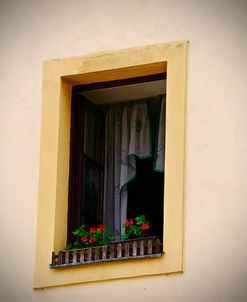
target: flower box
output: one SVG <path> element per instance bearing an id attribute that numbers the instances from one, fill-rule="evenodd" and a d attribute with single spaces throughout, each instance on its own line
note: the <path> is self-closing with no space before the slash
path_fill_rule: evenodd
<path id="1" fill-rule="evenodd" d="M 147 237 L 143 238 L 133 239 L 117 242 L 113 242 L 108 246 L 98 246 L 94 247 L 77 249 L 67 250 L 62 250 L 57 254 L 54 252 L 52 252 L 52 258 L 50 268 L 60 268 L 65 267 L 82 265 L 94 263 L 116 261 L 134 259 L 147 258 L 160 257 L 163 253 L 162 249 L 162 245 L 159 239 L 155 237 Z"/>

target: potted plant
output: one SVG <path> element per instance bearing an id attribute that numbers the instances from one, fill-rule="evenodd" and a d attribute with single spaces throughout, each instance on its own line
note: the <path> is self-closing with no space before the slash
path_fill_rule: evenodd
<path id="1" fill-rule="evenodd" d="M 78 265 L 100 262 L 121 260 L 125 259 L 135 259 L 161 256 L 161 244 L 159 239 L 155 237 L 149 237 L 150 224 L 145 215 L 141 215 L 135 218 L 126 219 L 124 226 L 126 232 L 121 236 L 122 241 L 115 242 L 114 237 L 109 235 L 107 226 L 104 224 L 100 224 L 94 227 L 87 228 L 84 224 L 77 229 L 72 233 L 77 236 L 77 240 L 73 243 L 67 245 L 66 249 L 60 251 L 57 255 L 53 250 L 52 255 L 52 260 L 49 268 L 54 268 Z"/>
<path id="2" fill-rule="evenodd" d="M 65 248 L 67 249 L 80 248 L 85 248 L 99 246 L 109 246 L 112 240 L 113 242 L 114 238 L 114 237 L 108 235 L 108 229 L 106 225 L 104 224 L 100 224 L 95 227 L 91 227 L 87 228 L 86 227 L 85 225 L 82 225 L 73 232 L 73 234 L 77 236 L 78 239 L 73 243 L 71 243 Z"/>
<path id="3" fill-rule="evenodd" d="M 124 240 L 139 238 L 143 238 L 148 236 L 148 232 L 150 229 L 150 225 L 145 215 L 141 215 L 135 218 L 126 219 L 125 224 L 123 225 L 125 229 L 125 233 L 121 236 L 121 239 Z"/>

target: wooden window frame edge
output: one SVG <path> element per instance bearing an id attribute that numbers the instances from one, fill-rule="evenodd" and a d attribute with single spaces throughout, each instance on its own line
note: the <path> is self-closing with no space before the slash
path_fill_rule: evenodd
<path id="1" fill-rule="evenodd" d="M 184 159 L 186 72 L 188 41 L 180 41 L 121 50 L 114 52 L 102 53 L 90 56 L 48 61 L 44 63 L 43 74 L 43 81 L 41 131 L 40 166 L 37 230 L 36 257 L 33 288 L 36 289 L 62 285 L 151 275 L 175 273 L 183 271 L 183 219 Z M 166 146 L 164 214 L 164 255 L 156 259 L 145 259 L 134 261 L 96 264 L 85 267 L 77 267 L 62 269 L 58 271 L 49 269 L 51 250 L 58 251 L 64 248 L 66 242 L 67 224 L 70 139 L 70 102 L 73 85 L 87 84 L 161 73 L 167 71 L 167 100 L 166 123 Z"/>

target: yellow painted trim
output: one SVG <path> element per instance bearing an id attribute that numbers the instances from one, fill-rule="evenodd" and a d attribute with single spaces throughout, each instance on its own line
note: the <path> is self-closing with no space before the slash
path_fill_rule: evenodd
<path id="1" fill-rule="evenodd" d="M 34 289 L 54 286 L 86 282 L 179 272 L 183 270 L 182 258 L 183 244 L 183 195 L 184 173 L 184 131 L 187 42 L 181 41 L 122 50 L 116 52 L 102 53 L 90 56 L 48 61 L 44 63 L 43 74 L 43 81 L 41 135 L 40 168 L 37 231 L 36 260 L 34 278 Z M 49 269 L 52 250 L 58 251 L 64 248 L 66 242 L 68 198 L 69 158 L 70 134 L 70 105 L 72 86 L 79 84 L 107 81 L 157 73 L 167 72 L 166 141 L 165 180 L 164 221 L 164 249 L 165 253 L 161 258 L 109 263 L 105 263 L 61 269 Z"/>

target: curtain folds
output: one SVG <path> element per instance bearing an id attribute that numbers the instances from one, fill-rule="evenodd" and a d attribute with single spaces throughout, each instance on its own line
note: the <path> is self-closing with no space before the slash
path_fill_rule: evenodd
<path id="1" fill-rule="evenodd" d="M 160 96 L 161 100 L 161 108 L 160 112 L 158 129 L 157 134 L 156 144 L 154 158 L 155 156 L 154 163 L 154 167 L 153 169 L 158 172 L 164 172 L 164 168 L 165 148 L 165 138 L 164 140 L 165 134 L 165 95 L 162 95 Z"/>
<path id="2" fill-rule="evenodd" d="M 147 100 L 141 100 L 122 103 L 115 103 L 108 106 L 106 116 L 106 147 L 104 193 L 104 222 L 109 226 L 110 232 L 114 235 L 116 240 L 119 240 L 124 231 L 122 227 L 126 219 L 127 213 L 127 184 L 136 176 L 136 157 L 142 159 L 152 156 L 152 142 L 150 125 L 148 115 Z M 159 128 L 161 133 L 158 134 L 158 144 L 154 170 L 162 169 L 163 153 L 162 145 L 164 145 L 164 140 L 162 141 L 164 134 L 164 121 L 161 109 L 160 125 Z"/>

